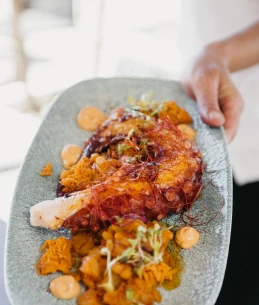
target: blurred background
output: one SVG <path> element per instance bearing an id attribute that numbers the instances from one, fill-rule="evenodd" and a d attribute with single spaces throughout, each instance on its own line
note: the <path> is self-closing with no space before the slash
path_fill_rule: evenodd
<path id="1" fill-rule="evenodd" d="M 1 305 L 9 304 L 4 291 L 3 274 L 3 255 L 5 230 L 9 215 L 9 210 L 20 165 L 34 135 L 53 97 L 66 88 L 82 80 L 98 77 L 128 76 L 133 77 L 148 77 L 168 79 L 179 79 L 182 72 L 181 56 L 179 50 L 179 36 L 181 9 L 181 0 L 50 0 L 0 0 L 0 138 L 1 142 L 0 157 L 0 293 Z"/>

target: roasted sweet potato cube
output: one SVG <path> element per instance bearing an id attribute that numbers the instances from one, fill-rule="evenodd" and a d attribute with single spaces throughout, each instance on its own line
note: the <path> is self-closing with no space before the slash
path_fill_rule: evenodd
<path id="1" fill-rule="evenodd" d="M 131 269 L 130 265 L 117 263 L 112 267 L 112 271 L 117 274 L 121 276 L 120 277 L 126 280 L 130 279 L 131 278 L 133 273 L 132 272 L 132 267 Z"/>

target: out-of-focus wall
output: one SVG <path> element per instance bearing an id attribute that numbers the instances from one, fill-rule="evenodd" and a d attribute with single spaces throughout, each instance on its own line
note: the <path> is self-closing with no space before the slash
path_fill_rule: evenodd
<path id="1" fill-rule="evenodd" d="M 72 0 L 27 0 L 25 1 L 29 2 L 29 6 L 32 8 L 38 9 L 64 18 L 71 19 L 72 19 Z"/>
<path id="2" fill-rule="evenodd" d="M 181 74 L 181 59 L 179 49 L 179 25 L 181 9 L 181 0 L 87 0 L 0 0 L 0 138 L 6 150 L 0 152 L 0 172 L 19 166 L 30 142 L 38 126 L 52 99 L 56 94 L 79 81 L 95 77 L 107 77 L 122 76 L 179 79 Z M 8 124 L 15 119 L 16 124 Z M 21 73 L 19 66 L 25 69 Z M 9 125 L 8 133 L 4 132 Z"/>

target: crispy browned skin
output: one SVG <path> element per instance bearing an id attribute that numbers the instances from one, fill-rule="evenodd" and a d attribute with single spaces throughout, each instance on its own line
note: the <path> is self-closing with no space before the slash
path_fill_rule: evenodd
<path id="1" fill-rule="evenodd" d="M 172 120 L 167 117 L 147 119 L 145 115 L 136 115 L 118 108 L 86 143 L 84 154 L 85 158 L 89 158 L 92 154 L 97 152 L 107 160 L 111 157 L 119 161 L 120 167 L 113 171 L 100 173 L 97 180 L 89 181 L 90 196 L 83 208 L 65 221 L 63 226 L 75 229 L 86 227 L 97 231 L 106 224 L 114 221 L 116 216 L 140 217 L 147 220 L 161 219 L 172 213 L 178 213 L 182 210 L 190 208 L 199 194 L 203 186 L 202 181 L 203 166 L 200 152 L 195 145 L 188 140 L 187 136 L 180 131 Z M 121 143 L 126 150 L 121 152 L 118 148 Z M 91 171 L 95 170 L 95 163 L 91 163 Z"/>

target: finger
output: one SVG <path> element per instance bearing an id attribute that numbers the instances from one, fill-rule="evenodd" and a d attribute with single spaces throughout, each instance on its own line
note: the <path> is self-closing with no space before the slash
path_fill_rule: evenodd
<path id="1" fill-rule="evenodd" d="M 193 90 L 198 106 L 199 112 L 203 121 L 207 124 L 211 126 L 220 126 L 224 124 L 225 120 L 223 113 L 221 111 L 218 100 L 219 82 L 219 74 L 217 71 L 213 72 L 214 71 L 209 71 L 205 73 L 198 76 L 194 81 L 193 86 Z"/>
<path id="2" fill-rule="evenodd" d="M 188 81 L 184 80 L 183 82 L 182 80 L 182 85 L 186 93 L 191 99 L 195 100 L 195 96 L 193 91 L 192 88 L 191 83 Z"/>
<path id="3" fill-rule="evenodd" d="M 224 127 L 227 141 L 230 143 L 236 135 L 238 129 L 240 117 L 244 107 L 244 102 L 242 97 L 237 89 L 232 82 L 229 76 L 225 74 L 221 78 L 221 82 L 219 90 L 219 103 L 223 113 L 225 117 L 225 122 Z"/>
<path id="4" fill-rule="evenodd" d="M 241 114 L 243 110 L 243 107 L 244 103 L 242 98 L 238 92 L 236 94 L 231 96 L 232 97 L 224 97 L 220 99 L 220 105 L 225 117 L 225 122 L 224 126 L 227 142 L 230 143 L 234 138 L 237 132 L 239 124 Z"/>

